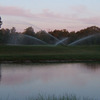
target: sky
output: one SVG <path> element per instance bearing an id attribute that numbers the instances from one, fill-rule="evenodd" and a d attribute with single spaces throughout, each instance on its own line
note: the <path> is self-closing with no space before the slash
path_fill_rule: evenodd
<path id="1" fill-rule="evenodd" d="M 2 28 L 9 28 L 16 27 L 17 31 L 24 31 L 24 29 L 31 26 L 33 27 L 35 31 L 44 30 L 48 31 L 56 29 L 66 29 L 69 31 L 77 31 L 84 28 L 92 26 L 96 26 L 100 27 L 100 0 L 0 0 L 0 15 L 2 19 L 3 23 Z"/>

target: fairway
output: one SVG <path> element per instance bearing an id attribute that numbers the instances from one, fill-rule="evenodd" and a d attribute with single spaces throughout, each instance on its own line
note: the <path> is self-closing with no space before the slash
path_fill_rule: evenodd
<path id="1" fill-rule="evenodd" d="M 100 61 L 100 46 L 51 46 L 53 45 L 45 46 L 16 46 L 8 45 L 10 46 L 5 45 L 1 45 L 0 48 L 0 61 L 10 61 L 23 62 L 27 61 L 38 62 L 45 62 L 49 61 L 53 62 L 53 61 L 57 62 L 68 61 Z"/>

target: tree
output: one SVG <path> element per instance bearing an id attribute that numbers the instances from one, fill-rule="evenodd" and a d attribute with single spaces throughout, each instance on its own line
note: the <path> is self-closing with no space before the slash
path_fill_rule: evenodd
<path id="1" fill-rule="evenodd" d="M 28 29 L 27 27 L 23 33 L 24 34 L 32 36 L 36 35 L 35 34 L 34 29 L 32 27 L 28 27 Z"/>
<path id="2" fill-rule="evenodd" d="M 58 30 L 55 29 L 54 31 L 49 31 L 49 35 L 50 34 L 59 39 L 61 39 L 67 37 L 69 33 L 66 29 Z"/>
<path id="3" fill-rule="evenodd" d="M 9 29 L 5 29 L 3 27 L 0 31 L 0 44 L 4 44 L 7 43 L 10 33 L 10 30 Z"/>
<path id="4" fill-rule="evenodd" d="M 11 32 L 13 34 L 17 33 L 16 32 L 16 28 L 14 27 L 12 27 Z"/>
<path id="5" fill-rule="evenodd" d="M 3 39 L 3 35 L 1 29 L 0 31 L 0 44 L 2 44 Z"/>
<path id="6" fill-rule="evenodd" d="M 80 37 L 82 37 L 94 34 L 96 34 L 100 33 L 100 28 L 99 28 L 95 26 L 90 26 L 92 27 L 88 27 L 85 29 L 83 29 L 75 33 Z"/>

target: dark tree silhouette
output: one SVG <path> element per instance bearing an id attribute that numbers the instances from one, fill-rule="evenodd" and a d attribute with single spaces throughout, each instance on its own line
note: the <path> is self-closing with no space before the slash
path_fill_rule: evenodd
<path id="1" fill-rule="evenodd" d="M 61 39 L 68 36 L 69 34 L 69 32 L 65 29 L 61 30 L 59 30 L 49 31 L 48 33 L 59 39 Z"/>
<path id="2" fill-rule="evenodd" d="M 29 36 L 34 36 L 35 34 L 34 29 L 31 27 L 27 27 L 29 28 L 26 28 L 24 32 L 21 34 L 31 35 Z"/>
<path id="3" fill-rule="evenodd" d="M 96 45 L 100 44 L 100 35 L 99 37 L 100 33 L 100 28 L 95 26 L 90 26 L 92 27 L 88 27 L 79 31 L 75 32 L 76 31 L 68 32 L 66 29 L 60 30 L 49 31 L 47 34 L 45 31 L 40 31 L 36 33 L 35 33 L 33 28 L 31 27 L 26 28 L 24 32 L 22 32 L 23 36 L 25 33 L 25 35 L 29 35 L 40 39 L 41 40 L 42 40 L 48 43 L 49 44 L 54 44 L 56 42 L 54 38 L 49 35 L 51 35 L 59 39 L 62 39 L 68 37 L 70 38 L 68 39 L 67 43 L 70 43 L 81 38 L 85 37 L 89 35 L 95 34 L 99 34 L 97 36 L 93 37 L 93 40 L 91 37 L 91 41 L 89 40 L 90 41 L 85 41 L 86 44 L 87 42 L 87 44 L 91 42 L 91 44 L 98 44 Z M 6 44 L 10 37 L 15 34 L 22 34 L 17 32 L 16 33 L 16 29 L 17 28 L 13 27 L 10 29 L 6 29 L 2 28 L 0 31 L 0 44 Z"/>
<path id="4" fill-rule="evenodd" d="M 11 33 L 11 34 L 15 34 L 16 32 L 16 28 L 14 27 L 12 27 L 11 31 L 10 29 Z"/>
<path id="5" fill-rule="evenodd" d="M 1 18 L 0 16 L 0 29 L 2 24 Z"/>

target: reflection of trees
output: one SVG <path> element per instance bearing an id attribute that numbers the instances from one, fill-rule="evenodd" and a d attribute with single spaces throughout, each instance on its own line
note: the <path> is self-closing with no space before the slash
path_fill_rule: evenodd
<path id="1" fill-rule="evenodd" d="M 94 71 L 100 69 L 100 63 L 84 63 L 84 64 L 87 69 L 94 70 Z"/>

